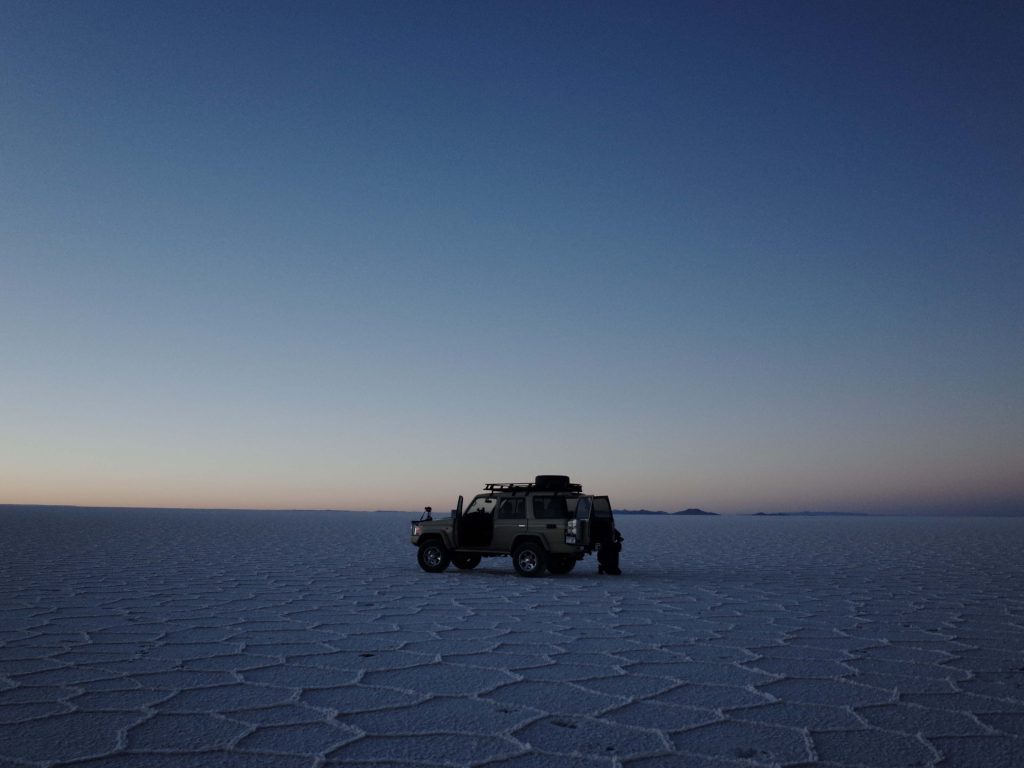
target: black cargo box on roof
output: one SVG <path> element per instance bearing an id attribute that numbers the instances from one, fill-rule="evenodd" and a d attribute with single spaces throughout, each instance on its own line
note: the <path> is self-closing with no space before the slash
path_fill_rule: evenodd
<path id="1" fill-rule="evenodd" d="M 484 490 L 493 493 L 499 492 L 524 493 L 540 492 L 549 493 L 563 493 L 578 494 L 582 493 L 582 484 L 570 482 L 569 477 L 560 475 L 537 475 L 534 483 L 488 483 L 484 484 Z"/>
<path id="2" fill-rule="evenodd" d="M 569 476 L 557 475 L 536 475 L 535 480 L 534 487 L 536 491 L 559 492 L 570 492 L 574 491 L 579 492 L 582 488 L 577 484 L 571 484 Z"/>

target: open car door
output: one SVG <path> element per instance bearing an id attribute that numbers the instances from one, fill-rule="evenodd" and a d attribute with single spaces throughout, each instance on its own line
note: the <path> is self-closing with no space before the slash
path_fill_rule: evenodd
<path id="1" fill-rule="evenodd" d="M 491 494 L 481 494 L 476 496 L 462 513 L 456 516 L 454 528 L 455 534 L 455 546 L 459 548 L 486 548 L 490 546 L 493 534 L 494 522 L 494 516 L 497 498 Z"/>
<path id="2" fill-rule="evenodd" d="M 452 526 L 452 547 L 459 547 L 459 534 L 460 522 L 462 517 L 464 500 L 462 495 L 459 495 L 456 508 L 451 510 Z"/>
<path id="3" fill-rule="evenodd" d="M 609 497 L 605 496 L 580 496 L 577 501 L 575 518 L 569 521 L 566 534 L 566 544 L 581 544 L 590 551 L 596 544 L 612 540 L 614 529 L 614 522 Z"/>
<path id="4" fill-rule="evenodd" d="M 593 496 L 591 518 L 588 532 L 590 537 L 588 544 L 592 545 L 611 540 L 615 529 L 609 496 Z"/>
<path id="5" fill-rule="evenodd" d="M 574 517 L 567 521 L 565 540 L 565 544 L 576 544 L 586 546 L 590 546 L 590 538 L 591 520 L 593 508 L 593 496 L 581 495 L 576 501 Z"/>

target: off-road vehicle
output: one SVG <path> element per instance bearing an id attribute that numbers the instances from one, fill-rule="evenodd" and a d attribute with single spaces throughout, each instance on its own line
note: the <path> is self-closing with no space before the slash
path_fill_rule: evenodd
<path id="1" fill-rule="evenodd" d="M 452 563 L 463 571 L 474 568 L 486 557 L 511 556 L 515 570 L 522 576 L 540 576 L 547 570 L 554 574 L 566 574 L 599 544 L 613 539 L 614 523 L 609 497 L 583 494 L 581 486 L 560 475 L 538 475 L 533 483 L 486 483 L 464 511 L 462 495 L 448 518 L 434 519 L 428 506 L 420 519 L 411 523 L 411 543 L 418 548 L 418 563 L 427 572 L 442 572 Z"/>

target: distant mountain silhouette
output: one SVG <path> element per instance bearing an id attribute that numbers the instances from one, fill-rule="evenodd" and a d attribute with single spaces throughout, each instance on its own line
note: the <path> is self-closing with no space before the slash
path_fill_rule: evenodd
<path id="1" fill-rule="evenodd" d="M 679 511 L 674 513 L 676 515 L 707 516 L 718 516 L 719 513 L 710 512 L 697 508 L 687 508 L 689 509 Z"/>

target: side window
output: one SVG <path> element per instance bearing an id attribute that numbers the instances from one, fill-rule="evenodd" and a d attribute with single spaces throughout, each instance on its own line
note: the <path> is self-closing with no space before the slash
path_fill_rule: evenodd
<path id="1" fill-rule="evenodd" d="M 553 496 L 533 496 L 533 510 L 535 519 L 568 519 L 568 513 L 565 497 Z"/>
<path id="2" fill-rule="evenodd" d="M 493 513 L 495 506 L 495 498 L 490 496 L 477 496 L 471 503 L 464 514 L 482 513 L 489 514 Z"/>
<path id="3" fill-rule="evenodd" d="M 498 519 L 525 519 L 525 513 L 524 498 L 507 498 L 502 501 L 499 506 L 497 515 Z"/>
<path id="4" fill-rule="evenodd" d="M 595 517 L 606 518 L 610 518 L 612 514 L 609 498 L 605 496 L 595 496 L 593 499 L 593 512 Z"/>

